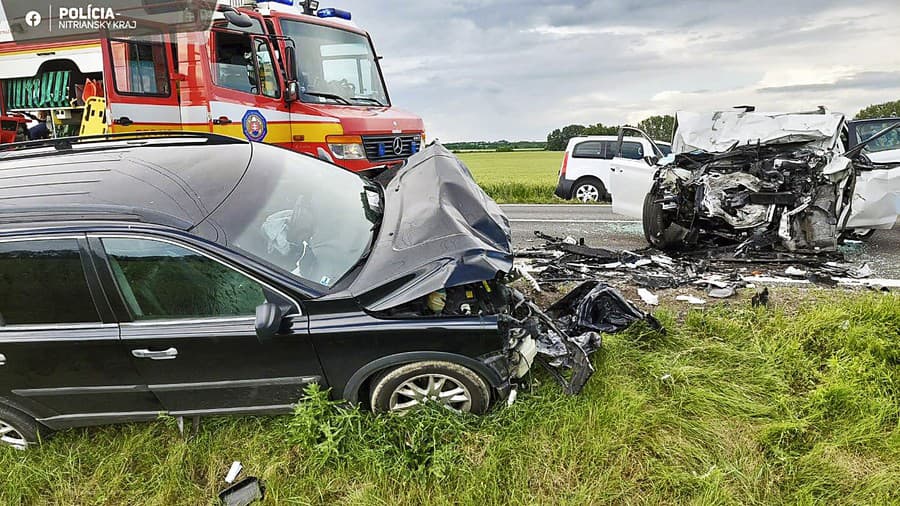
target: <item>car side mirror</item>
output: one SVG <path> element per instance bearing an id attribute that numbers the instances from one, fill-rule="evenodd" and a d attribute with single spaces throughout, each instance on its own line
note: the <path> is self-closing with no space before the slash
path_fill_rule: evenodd
<path id="1" fill-rule="evenodd" d="M 296 101 L 299 99 L 299 83 L 296 81 L 288 81 L 285 95 L 285 99 L 288 103 Z"/>
<path id="2" fill-rule="evenodd" d="M 644 159 L 648 165 L 652 166 L 656 165 L 659 161 L 659 157 L 655 156 L 645 156 Z"/>
<path id="3" fill-rule="evenodd" d="M 258 338 L 261 343 L 269 342 L 282 330 L 289 308 L 272 303 L 267 303 L 259 306 L 256 309 L 255 329 Z"/>

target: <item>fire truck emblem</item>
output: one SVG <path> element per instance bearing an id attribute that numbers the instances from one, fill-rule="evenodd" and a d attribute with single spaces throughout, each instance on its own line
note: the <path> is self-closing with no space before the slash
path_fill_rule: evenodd
<path id="1" fill-rule="evenodd" d="M 248 140 L 255 142 L 260 142 L 264 140 L 267 134 L 267 122 L 264 116 L 257 110 L 248 110 L 245 114 L 242 120 L 243 131 Z"/>

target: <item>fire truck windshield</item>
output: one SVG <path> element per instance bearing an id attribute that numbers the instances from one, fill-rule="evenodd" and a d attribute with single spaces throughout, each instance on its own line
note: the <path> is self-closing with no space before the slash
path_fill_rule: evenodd
<path id="1" fill-rule="evenodd" d="M 382 76 L 369 40 L 365 36 L 346 30 L 293 20 L 281 20 L 284 35 L 294 40 L 297 54 L 298 78 L 300 82 L 301 100 L 308 103 L 322 103 L 367 106 L 390 106 Z"/>

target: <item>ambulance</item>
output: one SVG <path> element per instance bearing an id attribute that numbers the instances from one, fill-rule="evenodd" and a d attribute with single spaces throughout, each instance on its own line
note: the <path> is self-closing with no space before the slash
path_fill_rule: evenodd
<path id="1" fill-rule="evenodd" d="M 355 25 L 349 12 L 333 8 L 320 8 L 315 0 L 277 0 L 243 5 L 243 0 L 218 1 L 210 31 L 132 37 L 105 35 L 92 40 L 0 44 L 0 115 L 46 115 L 52 136 L 91 135 L 145 131 L 178 130 L 215 133 L 281 146 L 322 158 L 356 171 L 397 164 L 420 150 L 425 142 L 423 119 L 393 107 L 381 70 L 380 62 L 369 34 Z"/>

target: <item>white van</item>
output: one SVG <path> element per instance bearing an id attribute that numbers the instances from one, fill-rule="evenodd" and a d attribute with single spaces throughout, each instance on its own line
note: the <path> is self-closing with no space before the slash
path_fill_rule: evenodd
<path id="1" fill-rule="evenodd" d="M 650 167 L 659 159 L 668 154 L 669 145 L 665 143 L 653 143 L 647 139 L 639 137 L 625 137 L 622 144 L 621 153 L 616 153 L 618 136 L 586 136 L 573 138 L 568 143 L 559 175 L 558 185 L 555 194 L 561 198 L 587 202 L 608 201 L 612 192 L 611 180 L 613 175 L 612 159 L 619 157 L 643 163 Z"/>

